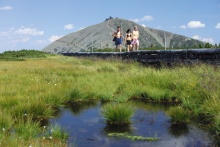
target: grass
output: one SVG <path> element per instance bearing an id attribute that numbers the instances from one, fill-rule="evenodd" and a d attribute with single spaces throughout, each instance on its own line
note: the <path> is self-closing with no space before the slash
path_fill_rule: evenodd
<path id="1" fill-rule="evenodd" d="M 69 136 L 68 132 L 64 129 L 59 126 L 60 125 L 55 125 L 47 127 L 44 126 L 43 128 L 41 127 L 39 122 L 38 121 L 34 121 L 32 116 L 26 116 L 21 119 L 20 118 L 16 118 L 13 130 L 3 129 L 1 131 L 0 136 L 0 140 L 1 146 L 16 146 L 20 147 L 25 146 L 46 146 L 65 147 L 67 146 L 67 142 L 66 142 Z"/>
<path id="2" fill-rule="evenodd" d="M 136 63 L 128 61 L 122 61 L 119 59 L 109 59 L 103 60 L 95 58 L 82 58 L 66 57 L 55 55 L 51 56 L 46 54 L 45 57 L 37 58 L 22 57 L 23 61 L 1 61 L 0 72 L 0 127 L 5 127 L 6 133 L 2 135 L 3 142 L 8 141 L 5 136 L 11 140 L 22 145 L 42 143 L 41 139 L 32 136 L 27 140 L 19 141 L 18 136 L 7 132 L 17 129 L 20 123 L 15 122 L 15 118 L 21 122 L 25 115 L 32 116 L 34 120 L 39 122 L 43 119 L 48 119 L 54 116 L 56 109 L 70 101 L 74 103 L 88 102 L 92 100 L 99 100 L 104 102 L 125 103 L 132 99 L 143 99 L 155 103 L 180 103 L 181 111 L 178 111 L 177 115 L 185 111 L 190 113 L 192 117 L 203 116 L 209 121 L 211 128 L 215 130 L 215 134 L 220 134 L 219 124 L 220 86 L 220 72 L 220 67 L 210 65 L 200 64 L 189 66 L 181 66 L 170 68 L 164 67 L 160 69 L 156 69 L 151 67 L 144 67 Z M 184 118 L 177 118 L 173 119 L 177 121 Z M 51 142 L 47 141 L 43 141 L 46 145 Z M 61 138 L 60 144 L 65 144 Z M 130 123 L 130 118 L 125 121 Z M 16 59 L 22 58 L 13 56 Z M 41 129 L 39 134 L 43 134 Z"/>
<path id="3" fill-rule="evenodd" d="M 7 131 L 8 131 L 12 128 L 13 124 L 13 118 L 12 117 L 7 111 L 1 110 L 0 113 L 0 131 L 4 131 L 2 132 Z"/>
<path id="4" fill-rule="evenodd" d="M 18 137 L 19 138 L 26 140 L 31 140 L 29 139 L 35 138 L 39 135 L 40 131 L 40 126 L 39 122 L 35 122 L 31 119 L 34 119 L 30 116 L 26 116 L 21 119 L 17 119 L 17 121 L 14 130 L 15 128 L 15 133 Z"/>
<path id="5" fill-rule="evenodd" d="M 106 105 L 102 107 L 101 113 L 102 115 L 105 119 L 107 124 L 113 126 L 129 126 L 131 123 L 131 117 L 133 116 L 134 112 L 134 108 L 126 103 L 113 103 L 109 104 L 106 104 Z"/>
<path id="6" fill-rule="evenodd" d="M 62 128 L 57 124 L 56 124 L 52 126 L 50 126 L 48 127 L 43 138 L 43 139 L 52 140 L 61 140 L 62 143 L 66 143 L 67 138 L 68 140 L 69 135 L 66 129 Z"/>
<path id="7" fill-rule="evenodd" d="M 170 120 L 172 124 L 177 124 L 179 125 L 184 124 L 182 125 L 189 123 L 191 118 L 191 112 L 190 114 L 189 110 L 184 109 L 183 107 L 178 106 L 176 107 L 172 107 L 167 110 L 167 112 L 169 115 L 171 119 Z"/>

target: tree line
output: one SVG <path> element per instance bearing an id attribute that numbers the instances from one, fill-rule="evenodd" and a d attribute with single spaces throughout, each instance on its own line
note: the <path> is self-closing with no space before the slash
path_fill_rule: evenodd
<path id="1" fill-rule="evenodd" d="M 48 53 L 37 50 L 31 49 L 33 50 L 29 50 L 23 49 L 24 50 L 14 51 L 6 51 L 0 54 L 0 60 L 4 60 L 8 61 L 7 60 L 11 61 L 13 60 L 18 61 L 22 61 L 26 58 L 45 58 Z"/>

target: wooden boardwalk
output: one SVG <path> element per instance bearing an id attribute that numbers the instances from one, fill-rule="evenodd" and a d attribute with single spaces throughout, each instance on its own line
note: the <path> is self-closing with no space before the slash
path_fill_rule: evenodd
<path id="1" fill-rule="evenodd" d="M 67 53 L 63 53 L 61 54 L 65 56 L 86 57 L 98 57 L 102 58 L 115 57 L 125 59 L 132 60 L 144 63 L 145 64 L 159 64 L 163 63 L 167 64 L 180 63 L 188 64 L 195 63 L 201 63 L 201 62 L 214 64 L 219 65 L 220 65 L 220 48 L 215 48 L 217 49 L 194 49 L 174 50 L 162 50 L 142 51 L 122 52 L 79 52 Z"/>

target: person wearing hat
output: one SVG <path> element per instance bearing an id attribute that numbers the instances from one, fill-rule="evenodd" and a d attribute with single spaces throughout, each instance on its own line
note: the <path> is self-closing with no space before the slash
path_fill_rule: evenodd
<path id="1" fill-rule="evenodd" d="M 133 31 L 132 34 L 132 39 L 133 39 L 132 43 L 133 47 L 132 45 L 133 51 L 138 50 L 139 50 L 139 39 L 138 41 L 139 36 L 139 32 L 137 26 L 135 26 Z"/>

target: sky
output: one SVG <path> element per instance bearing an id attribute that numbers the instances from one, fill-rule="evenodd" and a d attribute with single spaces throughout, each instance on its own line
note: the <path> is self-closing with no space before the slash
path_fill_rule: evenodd
<path id="1" fill-rule="evenodd" d="M 104 21 L 111 16 L 133 21 L 143 26 L 166 31 L 192 38 L 213 44 L 220 44 L 220 0 L 142 0 L 86 0 L 0 0 L 0 53 L 6 51 L 26 49 L 32 49 L 41 50 L 57 39 L 74 32 L 92 25 L 98 24 Z"/>

